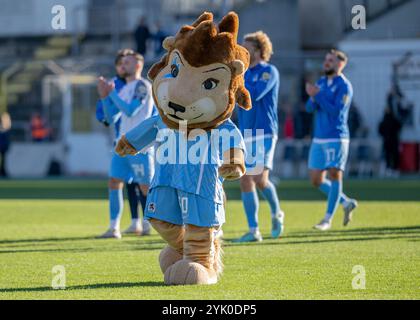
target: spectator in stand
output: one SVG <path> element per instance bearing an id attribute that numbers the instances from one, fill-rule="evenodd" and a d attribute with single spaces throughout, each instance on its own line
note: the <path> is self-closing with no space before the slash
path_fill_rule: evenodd
<path id="1" fill-rule="evenodd" d="M 145 56 L 147 49 L 147 40 L 152 37 L 151 36 L 149 29 L 147 25 L 146 19 L 145 17 L 141 17 L 139 21 L 139 23 L 135 31 L 134 36 L 137 47 L 137 52 L 141 54 L 143 56 Z"/>
<path id="2" fill-rule="evenodd" d="M 30 128 L 31 126 L 31 133 L 32 141 L 37 142 L 41 142 L 49 140 L 50 130 L 47 126 L 45 121 L 39 113 L 34 113 L 31 119 Z"/>
<path id="3" fill-rule="evenodd" d="M 0 177 L 6 177 L 8 176 L 5 163 L 6 161 L 6 154 L 10 147 L 10 138 L 11 120 L 9 115 L 6 111 L 0 115 Z"/>
<path id="4" fill-rule="evenodd" d="M 154 34 L 153 33 L 153 37 L 155 44 L 155 55 L 158 57 L 163 54 L 164 50 L 162 45 L 164 40 L 167 36 L 167 34 L 162 27 L 159 21 L 156 24 L 156 30 Z"/>
<path id="5" fill-rule="evenodd" d="M 361 136 L 363 129 L 362 118 L 357 106 L 353 103 L 352 104 L 349 110 L 348 123 L 350 135 L 350 138 L 356 138 Z"/>
<path id="6" fill-rule="evenodd" d="M 289 103 L 285 103 L 284 108 L 285 115 L 283 131 L 283 135 L 285 139 L 294 139 L 295 135 L 295 129 L 294 116 L 292 108 L 290 104 Z"/>
<path id="7" fill-rule="evenodd" d="M 385 112 L 382 121 L 380 122 L 378 130 L 383 140 L 383 151 L 385 158 L 387 171 L 386 172 L 386 176 L 398 176 L 399 172 L 399 156 L 400 134 L 402 126 L 400 121 L 394 114 L 390 105 L 385 108 Z"/>
<path id="8" fill-rule="evenodd" d="M 299 105 L 297 112 L 295 112 L 294 122 L 295 134 L 295 138 L 298 139 L 310 139 L 312 131 L 313 121 L 313 114 L 306 112 L 305 106 L 305 102 L 300 102 Z"/>
<path id="9" fill-rule="evenodd" d="M 387 112 L 390 112 L 393 116 L 395 118 L 401 122 L 403 120 L 400 114 L 400 112 L 403 108 L 402 106 L 404 97 L 398 85 L 397 84 L 393 84 L 387 96 L 387 109 L 388 107 L 390 111 L 385 110 L 385 114 L 387 114 Z"/>

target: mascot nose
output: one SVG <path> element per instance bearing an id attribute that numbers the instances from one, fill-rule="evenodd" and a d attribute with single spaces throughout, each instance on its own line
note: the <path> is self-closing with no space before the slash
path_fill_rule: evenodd
<path id="1" fill-rule="evenodd" d="M 170 102 L 169 101 L 168 106 L 176 112 L 179 112 L 184 113 L 186 109 L 186 108 L 180 105 L 176 104 L 172 102 Z"/>

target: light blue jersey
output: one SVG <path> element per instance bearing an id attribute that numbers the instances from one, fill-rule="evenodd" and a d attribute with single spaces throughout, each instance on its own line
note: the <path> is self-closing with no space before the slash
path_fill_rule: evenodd
<path id="1" fill-rule="evenodd" d="M 118 135 L 117 140 L 124 134 L 132 128 L 140 124 L 154 114 L 155 110 L 151 89 L 151 85 L 146 79 L 138 79 L 127 83 L 118 93 L 115 89 L 107 98 L 102 99 L 105 119 L 110 123 L 120 122 L 120 129 Z M 112 158 L 109 172 L 109 176 L 113 178 L 117 178 L 128 183 L 135 182 L 140 184 L 149 185 L 154 172 L 154 150 L 150 149 L 147 153 L 134 156 L 121 157 L 114 152 Z"/>
<path id="2" fill-rule="evenodd" d="M 252 101 L 252 108 L 249 110 L 244 110 L 238 107 L 238 113 L 239 127 L 243 135 L 245 130 L 250 128 L 255 136 L 256 134 L 256 129 L 263 129 L 265 136 L 278 136 L 278 98 L 280 83 L 280 76 L 277 68 L 273 65 L 263 62 L 247 70 L 245 74 L 245 88 L 249 91 Z"/>
<path id="3" fill-rule="evenodd" d="M 96 106 L 96 118 L 99 122 L 103 123 L 108 126 L 111 123 L 108 123 L 106 117 L 105 118 L 104 107 L 102 101 L 103 100 L 98 100 Z M 116 76 L 111 80 L 113 81 L 115 86 L 115 90 L 118 92 L 124 87 L 125 83 L 125 79 L 120 78 Z M 116 137 L 119 137 L 120 119 L 114 118 L 115 123 L 114 124 L 115 133 Z"/>
<path id="4" fill-rule="evenodd" d="M 246 111 L 238 107 L 238 116 L 240 131 L 245 138 L 247 153 L 246 164 L 247 174 L 256 175 L 261 174 L 264 169 L 272 170 L 273 164 L 273 159 L 278 132 L 278 98 L 280 82 L 280 77 L 276 66 L 263 62 L 248 70 L 245 74 L 245 85 L 251 96 L 252 102 L 252 108 Z"/>
<path id="5" fill-rule="evenodd" d="M 223 154 L 231 148 L 237 148 L 245 151 L 244 141 L 240 132 L 231 120 L 227 120 L 217 128 L 208 133 L 201 130 L 202 134 L 187 140 L 180 131 L 168 129 L 159 116 L 155 116 L 145 121 L 141 125 L 130 131 L 126 135 L 127 140 L 138 150 L 144 150 L 156 142 L 156 161 L 155 174 L 151 184 L 151 188 L 166 186 L 205 198 L 216 203 L 223 204 L 224 194 L 222 186 L 223 178 L 219 176 L 218 169 L 221 165 L 223 160 Z"/>
<path id="6" fill-rule="evenodd" d="M 223 180 L 218 171 L 223 162 L 223 154 L 232 148 L 237 148 L 245 151 L 244 141 L 240 132 L 231 120 L 227 120 L 221 125 L 210 132 L 200 131 L 198 135 L 191 136 L 195 132 L 190 132 L 189 139 L 185 138 L 185 132 L 169 129 L 158 115 L 145 121 L 139 126 L 130 131 L 126 135 L 127 140 L 138 150 L 144 152 L 153 144 L 156 149 L 156 170 L 150 188 L 147 200 L 145 217 L 157 219 L 179 225 L 189 224 L 204 227 L 221 226 L 225 221 Z"/>
<path id="7" fill-rule="evenodd" d="M 311 170 L 324 170 L 334 168 L 344 171 L 348 159 L 349 143 L 348 115 L 353 95 L 353 91 L 351 83 L 342 74 L 329 81 L 327 77 L 323 77 L 316 83 L 320 88 L 320 92 L 313 98 L 309 99 L 306 105 L 307 112 L 315 112 L 315 128 L 313 140 L 310 151 L 308 165 Z"/>
<path id="8" fill-rule="evenodd" d="M 349 139 L 349 131 L 347 122 L 349 110 L 353 96 L 353 89 L 351 84 L 347 78 L 343 75 L 340 75 L 329 81 L 327 77 L 323 77 L 316 83 L 320 88 L 320 92 L 314 97 L 309 99 L 306 105 L 306 111 L 315 113 L 315 120 L 314 139 L 334 139 L 336 140 Z"/>

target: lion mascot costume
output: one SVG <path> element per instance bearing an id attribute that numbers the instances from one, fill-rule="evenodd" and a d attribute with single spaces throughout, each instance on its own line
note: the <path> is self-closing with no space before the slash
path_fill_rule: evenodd
<path id="1" fill-rule="evenodd" d="M 159 260 L 165 283 L 169 285 L 200 284 L 215 284 L 222 272 L 221 226 L 225 221 L 225 197 L 222 185 L 223 179 L 236 180 L 245 174 L 244 154 L 245 150 L 243 139 L 239 131 L 230 119 L 236 103 L 246 110 L 251 109 L 251 101 L 249 93 L 244 86 L 244 74 L 249 65 L 249 54 L 246 49 L 237 44 L 239 21 L 238 16 L 233 12 L 228 13 L 217 26 L 214 22 L 212 13 L 205 12 L 191 25 L 183 26 L 176 35 L 164 39 L 163 46 L 167 51 L 160 61 L 151 67 L 147 75 L 152 82 L 153 97 L 160 115 L 146 120 L 122 137 L 116 147 L 116 152 L 122 156 L 142 152 L 152 145 L 156 145 L 156 165 L 155 174 L 148 195 L 145 215 L 154 228 L 168 244 L 160 253 Z M 181 158 L 181 148 L 188 154 L 188 162 Z M 191 154 L 205 161 L 193 162 L 190 158 Z M 177 161 L 168 160 L 168 154 L 175 155 Z"/>

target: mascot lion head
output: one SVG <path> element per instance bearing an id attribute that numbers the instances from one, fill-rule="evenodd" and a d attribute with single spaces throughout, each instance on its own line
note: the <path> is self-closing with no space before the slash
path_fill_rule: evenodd
<path id="1" fill-rule="evenodd" d="M 249 93 L 245 88 L 243 75 L 249 65 L 249 53 L 245 48 L 237 44 L 239 21 L 238 16 L 232 12 L 227 14 L 217 26 L 213 21 L 213 14 L 205 12 L 191 25 L 183 26 L 176 35 L 165 39 L 162 46 L 168 51 L 157 64 L 152 66 L 148 73 L 148 77 L 153 83 L 152 87 L 155 103 L 163 120 L 168 127 L 174 129 L 179 128 L 179 123 L 185 121 L 188 129 L 200 128 L 206 130 L 210 130 L 216 127 L 231 116 L 236 103 L 241 107 L 247 110 L 251 108 L 251 101 Z"/>

